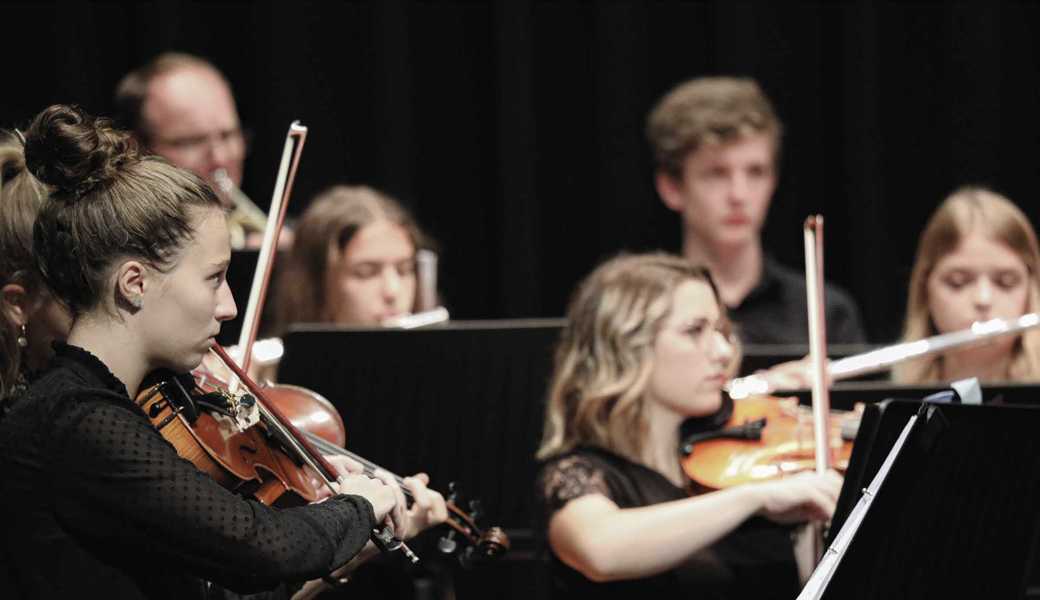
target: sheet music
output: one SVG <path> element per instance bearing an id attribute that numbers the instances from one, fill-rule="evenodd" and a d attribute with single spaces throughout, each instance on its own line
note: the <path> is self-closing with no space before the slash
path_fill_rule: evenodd
<path id="1" fill-rule="evenodd" d="M 867 512 L 869 507 L 901 450 L 918 417 L 914 414 L 909 419 L 878 472 L 865 490 L 844 524 L 823 556 L 820 562 L 798 597 L 798 600 L 813 600 L 821 598 L 833 574 L 840 562 Z"/>

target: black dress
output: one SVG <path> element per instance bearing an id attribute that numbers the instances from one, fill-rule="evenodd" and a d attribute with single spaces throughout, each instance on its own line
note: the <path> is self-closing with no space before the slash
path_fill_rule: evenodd
<path id="1" fill-rule="evenodd" d="M 559 560 L 550 550 L 553 597 L 638 598 L 756 598 L 795 598 L 800 590 L 789 529 L 760 518 L 751 518 L 736 530 L 709 547 L 693 554 L 679 568 L 654 576 L 635 580 L 601 583 L 591 581 Z M 543 521 L 541 530 L 546 532 L 549 518 L 571 500 L 589 494 L 602 494 L 623 509 L 651 505 L 685 498 L 690 495 L 656 471 L 601 449 L 581 448 L 545 462 L 539 474 L 537 488 Z"/>
<path id="2" fill-rule="evenodd" d="M 367 542 L 374 520 L 371 503 L 358 496 L 339 495 L 319 504 L 277 511 L 225 490 L 176 454 L 129 398 L 125 387 L 96 357 L 79 348 L 58 344 L 50 370 L 37 379 L 0 424 L 0 514 L 4 514 L 0 563 L 18 596 L 36 598 L 223 598 L 223 587 L 246 593 L 278 588 L 283 596 L 289 592 L 284 583 L 317 578 L 351 559 Z"/>

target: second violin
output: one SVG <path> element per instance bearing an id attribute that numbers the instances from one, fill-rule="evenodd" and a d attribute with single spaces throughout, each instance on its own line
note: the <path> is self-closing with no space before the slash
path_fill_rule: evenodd
<path id="1" fill-rule="evenodd" d="M 806 407 L 800 406 L 796 398 L 754 397 L 733 401 L 731 416 L 723 427 L 685 436 L 681 450 L 683 470 L 692 481 L 703 489 L 722 489 L 746 483 L 761 481 L 814 469 L 816 449 L 811 411 Z M 843 413 L 832 412 L 828 427 L 830 462 L 836 470 L 842 473 L 848 464 L 860 412 Z"/>

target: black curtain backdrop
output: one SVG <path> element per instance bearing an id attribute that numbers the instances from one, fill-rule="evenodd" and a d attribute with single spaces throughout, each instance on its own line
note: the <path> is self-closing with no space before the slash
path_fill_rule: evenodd
<path id="1" fill-rule="evenodd" d="M 786 126 L 781 179 L 765 232 L 766 245 L 782 262 L 801 267 L 801 220 L 817 210 L 826 215 L 827 276 L 852 291 L 862 306 L 873 342 L 891 341 L 898 334 L 917 234 L 939 201 L 958 184 L 982 183 L 1010 195 L 1036 223 L 1040 126 L 1038 88 L 1040 7 L 1029 5 L 842 3 L 489 2 L 455 3 L 386 1 L 361 3 L 144 2 L 135 4 L 34 2 L 2 5 L 0 127 L 18 126 L 51 102 L 73 102 L 101 115 L 111 113 L 113 88 L 123 73 L 167 49 L 208 56 L 232 81 L 243 120 L 256 134 L 243 188 L 266 206 L 284 133 L 291 119 L 311 127 L 292 208 L 298 214 L 318 190 L 339 182 L 369 183 L 401 198 L 442 245 L 442 288 L 454 318 L 559 316 L 575 283 L 599 261 L 622 250 L 678 249 L 679 219 L 660 204 L 653 189 L 651 157 L 643 136 L 644 117 L 656 98 L 681 80 L 710 73 L 755 76 L 773 99 Z"/>

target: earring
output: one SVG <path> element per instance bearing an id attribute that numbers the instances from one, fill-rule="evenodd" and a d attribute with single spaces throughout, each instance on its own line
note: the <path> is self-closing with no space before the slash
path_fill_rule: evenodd
<path id="1" fill-rule="evenodd" d="M 18 346 L 22 348 L 26 348 L 29 344 L 27 336 L 27 326 L 23 323 L 20 328 L 20 333 L 17 338 L 17 342 Z"/>
<path id="2" fill-rule="evenodd" d="M 129 299 L 131 305 L 135 308 L 140 309 L 143 304 L 143 298 L 139 295 L 135 295 Z"/>

